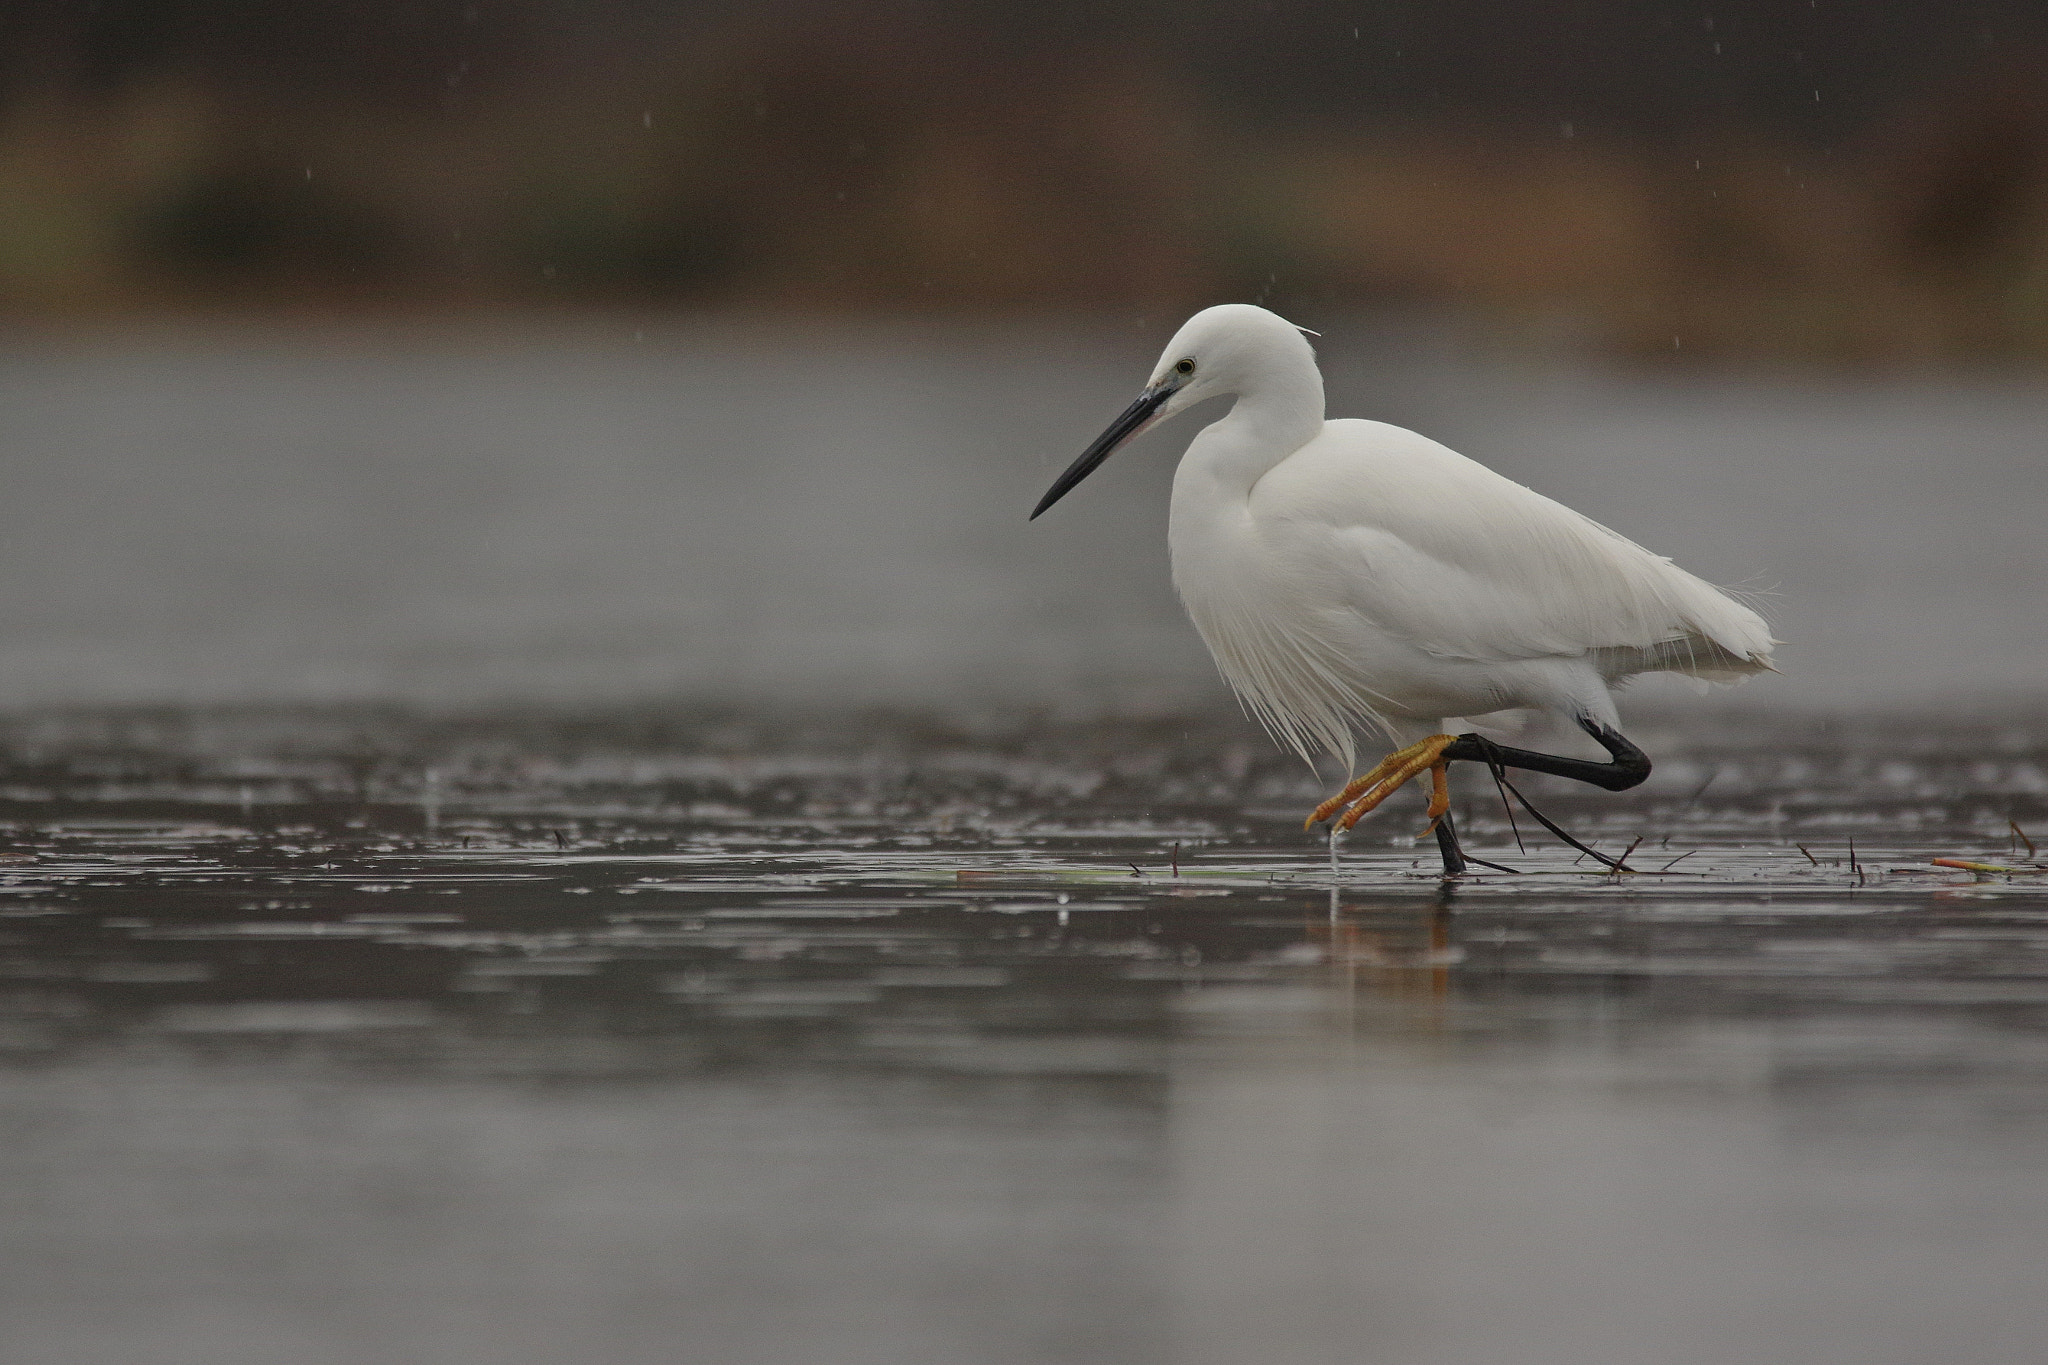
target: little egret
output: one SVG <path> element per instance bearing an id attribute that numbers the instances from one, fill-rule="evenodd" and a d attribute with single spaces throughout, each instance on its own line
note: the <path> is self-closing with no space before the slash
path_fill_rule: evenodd
<path id="1" fill-rule="evenodd" d="M 1354 726 L 1377 731 L 1396 749 L 1309 816 L 1308 825 L 1334 817 L 1345 831 L 1411 778 L 1432 773 L 1429 813 L 1449 876 L 1466 867 L 1448 811 L 1447 763 L 1457 759 L 1560 775 L 1619 792 L 1643 781 L 1651 769 L 1647 755 L 1620 734 L 1611 686 L 1636 674 L 1663 670 L 1723 682 L 1771 669 L 1772 639 L 1764 620 L 1720 590 L 1595 522 L 1423 436 L 1382 422 L 1326 418 L 1323 385 L 1312 349 L 1298 328 L 1262 307 L 1223 304 L 1197 313 L 1174 335 L 1144 391 L 1052 485 L 1031 516 L 1043 514 L 1132 436 L 1207 398 L 1235 396 L 1230 412 L 1197 435 L 1178 464 L 1171 499 L 1169 539 L 1174 586 L 1225 679 L 1276 739 L 1309 760 L 1321 749 L 1355 769 Z M 1504 747 L 1476 733 L 1444 734 L 1447 721 L 1521 708 L 1548 711 L 1580 727 L 1609 753 L 1607 763 Z"/>

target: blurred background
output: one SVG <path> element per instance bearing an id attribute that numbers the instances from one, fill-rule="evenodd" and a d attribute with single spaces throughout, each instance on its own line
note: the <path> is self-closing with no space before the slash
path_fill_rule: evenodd
<path id="1" fill-rule="evenodd" d="M 1185 429 L 1143 442 L 1055 518 L 1024 528 L 1036 492 L 1125 400 L 1183 315 L 1218 300 L 1259 300 L 1322 332 L 1334 412 L 1412 424 L 1724 582 L 1759 590 L 1789 644 L 1784 704 L 2013 698 L 2037 688 L 2048 294 L 2048 11 L 2020 0 L 1938 6 L 1817 0 L 1040 5 L 632 0 L 24 1 L 0 17 L 0 540 L 0 701 L 634 700 L 691 694 L 928 701 L 970 697 L 1083 708 L 1217 702 L 1219 691 L 1165 581 L 1164 482 Z"/>
<path id="2" fill-rule="evenodd" d="M 1725 1364 L 1990 1365 L 2040 1357 L 2048 1261 L 2048 726 L 2048 7 L 2035 0 L 1038 0 L 17 0 L 0 7 L 0 1254 L 5 1365 L 673 1365 Z M 1261 301 L 1316 332 L 1332 410 L 1421 430 L 1755 600 L 1775 625 L 1783 671 L 1709 700 L 1645 683 L 1622 706 L 1658 770 L 1628 795 L 1528 787 L 1574 833 L 1658 876 L 1596 874 L 1461 776 L 1457 820 L 1481 856 L 1540 874 L 1437 883 L 1416 803 L 1353 832 L 1338 879 L 1299 817 L 1329 788 L 1239 716 L 1171 592 L 1167 484 L 1194 421 L 1146 435 L 1039 522 L 1025 517 L 1049 483 L 1131 398 L 1188 312 Z"/>

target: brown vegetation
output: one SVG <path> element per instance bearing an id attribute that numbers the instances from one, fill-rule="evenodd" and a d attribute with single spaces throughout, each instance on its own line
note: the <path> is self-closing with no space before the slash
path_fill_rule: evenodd
<path id="1" fill-rule="evenodd" d="M 1556 338 L 1641 354 L 1776 356 L 1843 362 L 2048 355 L 2048 108 L 2030 79 L 1983 83 L 1827 155 L 1738 130 L 1662 146 L 1562 124 L 1239 127 L 1186 75 L 1138 50 L 1014 50 L 923 25 L 875 23 L 862 37 L 744 26 L 698 37 L 601 77 L 532 74 L 471 102 L 424 109 L 337 86 L 285 91 L 170 69 L 109 87 L 26 86 L 0 114 L 0 308 L 18 314 L 173 306 L 406 308 L 568 302 L 822 311 L 1126 310 L 1150 315 L 1261 294 L 1293 308 L 1402 306 L 1461 312 L 1511 338 Z"/>

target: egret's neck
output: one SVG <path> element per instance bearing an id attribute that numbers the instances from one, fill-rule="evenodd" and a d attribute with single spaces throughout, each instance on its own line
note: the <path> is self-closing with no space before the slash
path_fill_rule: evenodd
<path id="1" fill-rule="evenodd" d="M 1326 421 L 1322 378 L 1305 344 L 1298 355 L 1279 354 L 1246 378 L 1231 411 L 1200 434 L 1182 462 L 1182 474 L 1203 477 L 1215 495 L 1246 497 L 1264 474 L 1320 434 Z"/>

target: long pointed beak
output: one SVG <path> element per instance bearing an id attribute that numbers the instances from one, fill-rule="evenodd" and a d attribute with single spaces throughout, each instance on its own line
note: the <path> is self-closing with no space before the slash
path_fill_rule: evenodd
<path id="1" fill-rule="evenodd" d="M 1053 484 L 1029 516 L 1034 519 L 1051 507 L 1102 464 L 1114 450 L 1144 427 L 1175 389 L 1169 383 L 1145 390 L 1084 452 Z"/>

